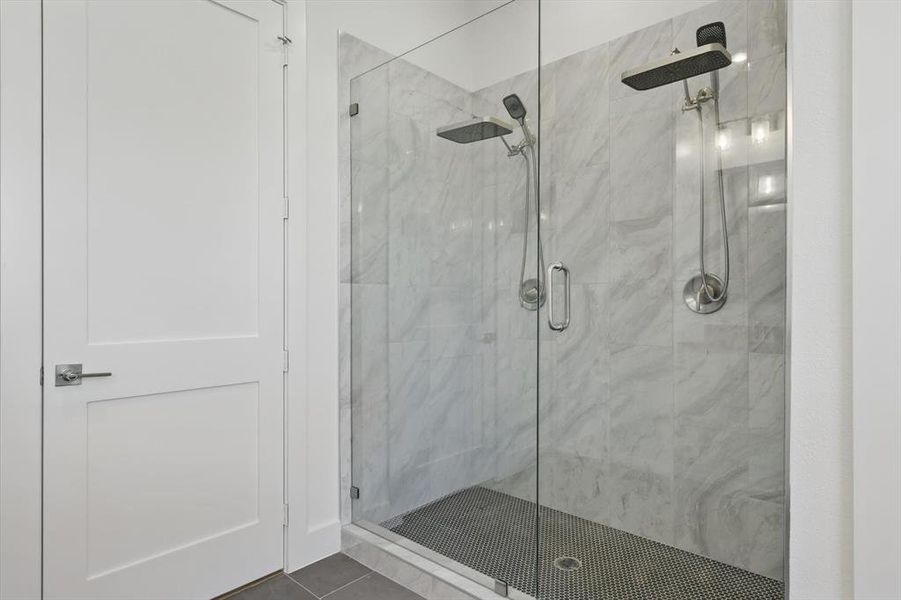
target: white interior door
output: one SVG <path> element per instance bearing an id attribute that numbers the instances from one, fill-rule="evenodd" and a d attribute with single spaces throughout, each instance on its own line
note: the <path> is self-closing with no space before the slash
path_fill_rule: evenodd
<path id="1" fill-rule="evenodd" d="M 283 567 L 283 87 L 282 6 L 272 1 L 140 0 L 87 1 L 45 0 L 44 5 L 44 369 L 44 589 L 46 598 L 208 598 Z M 86 372 L 111 372 L 109 377 L 85 378 L 80 385 L 56 387 L 54 366 L 80 362 Z"/>

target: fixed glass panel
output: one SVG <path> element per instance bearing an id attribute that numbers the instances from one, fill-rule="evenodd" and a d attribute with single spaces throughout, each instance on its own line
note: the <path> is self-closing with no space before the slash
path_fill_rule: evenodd
<path id="1" fill-rule="evenodd" d="M 508 586 L 509 595 L 537 595 L 536 546 L 538 334 L 546 292 L 538 240 L 538 145 L 539 141 L 538 2 L 517 0 L 397 58 L 344 34 L 342 55 L 367 66 L 350 80 L 350 313 L 350 366 L 353 521 L 494 590 Z"/>
<path id="2" fill-rule="evenodd" d="M 544 2 L 541 17 L 541 123 L 542 237 L 547 261 L 564 263 L 570 271 L 570 326 L 542 343 L 540 355 L 539 488 L 539 598 L 781 598 L 783 594 L 786 215 L 785 176 L 786 117 L 785 8 L 782 2 L 721 0 L 717 2 Z M 563 280 L 556 275 L 551 289 L 557 299 L 565 295 Z"/>
<path id="3" fill-rule="evenodd" d="M 349 85 L 351 202 L 348 209 L 352 447 L 353 521 L 479 582 L 514 597 L 563 598 L 676 597 L 779 598 L 783 596 L 785 497 L 786 79 L 785 5 L 778 0 L 535 2 L 518 0 L 397 58 L 344 34 L 344 56 L 358 67 Z"/>

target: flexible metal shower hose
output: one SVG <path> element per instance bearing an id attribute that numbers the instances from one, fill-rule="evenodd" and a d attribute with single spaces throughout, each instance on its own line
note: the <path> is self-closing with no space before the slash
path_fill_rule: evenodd
<path id="1" fill-rule="evenodd" d="M 524 223 L 525 227 L 523 238 L 523 247 L 519 289 L 520 302 L 525 306 L 529 303 L 524 296 L 523 289 L 526 281 L 525 274 L 528 249 L 529 229 L 532 200 L 531 200 L 533 184 L 534 148 L 530 143 L 527 147 L 529 155 L 522 153 L 526 166 L 526 195 Z M 537 289 L 536 306 L 540 308 L 541 301 L 542 279 L 545 268 L 542 245 L 539 232 L 536 231 L 539 263 L 539 271 L 536 280 Z M 536 222 L 537 231 L 540 226 Z M 536 221 L 540 217 L 536 214 Z"/>
<path id="2" fill-rule="evenodd" d="M 706 169 L 706 146 L 704 138 L 703 112 L 699 103 L 697 112 L 699 128 L 699 139 L 701 148 L 700 157 L 700 182 L 699 187 L 700 207 L 699 248 L 699 261 L 701 280 L 701 289 L 710 302 L 717 302 L 725 298 L 729 286 L 730 274 L 729 244 L 728 237 L 723 178 L 722 152 L 719 148 L 717 152 L 718 170 L 718 186 L 724 258 L 724 267 L 723 288 L 718 296 L 714 296 L 707 287 L 707 275 L 705 267 L 705 191 Z M 715 122 L 718 128 L 720 122 L 718 94 L 713 97 L 715 116 Z"/>

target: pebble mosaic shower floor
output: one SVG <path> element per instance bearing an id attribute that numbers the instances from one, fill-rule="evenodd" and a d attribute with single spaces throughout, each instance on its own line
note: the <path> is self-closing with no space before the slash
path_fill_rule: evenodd
<path id="1" fill-rule="evenodd" d="M 532 596 L 536 598 L 536 586 L 540 591 L 539 600 L 782 600 L 783 583 L 741 569 L 546 507 L 540 507 L 538 514 L 541 544 L 539 573 L 535 572 L 535 536 L 536 504 L 482 487 L 476 486 L 450 495 L 382 523 L 383 527 Z M 582 565 L 571 571 L 554 566 L 555 560 L 564 566 L 575 566 L 567 557 L 577 559 Z"/>

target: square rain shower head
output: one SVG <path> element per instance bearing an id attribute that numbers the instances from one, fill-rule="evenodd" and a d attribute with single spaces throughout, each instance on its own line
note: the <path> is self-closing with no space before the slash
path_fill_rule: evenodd
<path id="1" fill-rule="evenodd" d="M 732 61 L 731 56 L 724 46 L 718 43 L 711 43 L 683 53 L 676 53 L 666 58 L 648 63 L 638 68 L 625 71 L 621 77 L 622 82 L 632 88 L 640 91 L 650 89 L 707 73 L 730 65 Z"/>

